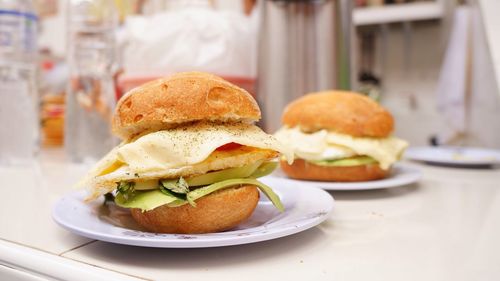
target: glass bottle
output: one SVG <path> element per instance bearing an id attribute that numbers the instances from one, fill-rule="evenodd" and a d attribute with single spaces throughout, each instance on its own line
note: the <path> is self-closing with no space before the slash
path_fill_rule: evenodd
<path id="1" fill-rule="evenodd" d="M 37 25 L 38 21 L 33 4 L 31 0 L 0 0 L 0 164 L 21 164 L 30 162 L 38 151 L 39 133 L 38 102 L 36 82 L 37 66 Z"/>

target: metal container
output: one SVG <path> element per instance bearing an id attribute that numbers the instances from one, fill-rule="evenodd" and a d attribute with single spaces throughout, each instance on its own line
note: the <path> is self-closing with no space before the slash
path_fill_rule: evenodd
<path id="1" fill-rule="evenodd" d="M 283 110 L 289 102 L 307 93 L 317 91 L 332 89 L 349 89 L 353 88 L 352 45 L 352 0 L 264 0 L 260 8 L 260 21 L 257 95 L 263 114 L 262 127 L 268 132 L 275 132 L 281 125 L 280 118 Z"/>

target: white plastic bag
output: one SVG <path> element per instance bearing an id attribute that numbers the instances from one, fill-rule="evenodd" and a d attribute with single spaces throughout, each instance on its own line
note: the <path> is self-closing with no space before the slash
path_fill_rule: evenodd
<path id="1" fill-rule="evenodd" d="M 223 76 L 252 78 L 256 77 L 256 27 L 252 20 L 242 14 L 228 11 L 218 11 L 206 6 L 192 6 L 165 12 L 147 17 L 142 16 L 128 18 L 125 27 L 126 44 L 123 57 L 125 76 L 129 77 L 160 76 L 182 71 L 204 71 Z"/>

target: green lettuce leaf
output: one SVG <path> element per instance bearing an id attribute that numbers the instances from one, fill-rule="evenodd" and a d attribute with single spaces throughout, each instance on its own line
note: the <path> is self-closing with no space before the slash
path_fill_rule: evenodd
<path id="1" fill-rule="evenodd" d="M 378 162 L 374 159 L 368 156 L 355 156 L 357 157 L 346 158 L 331 160 L 309 161 L 310 162 L 316 165 L 333 167 L 334 166 L 338 167 L 357 166 L 377 163 Z"/>
<path id="2" fill-rule="evenodd" d="M 284 207 L 277 194 L 268 186 L 254 179 L 246 178 L 248 179 L 232 179 L 219 182 L 203 187 L 191 191 L 186 194 L 186 200 L 172 193 L 164 192 L 159 189 L 155 190 L 141 191 L 135 191 L 134 196 L 127 199 L 120 193 L 118 192 L 114 202 L 119 206 L 125 208 L 138 208 L 145 212 L 166 204 L 170 207 L 177 207 L 189 203 L 194 206 L 196 206 L 196 200 L 208 195 L 219 190 L 239 185 L 244 185 L 248 184 L 257 186 L 269 199 L 279 211 L 284 212 Z"/>
<path id="3" fill-rule="evenodd" d="M 168 180 L 161 180 L 160 183 L 161 183 L 160 189 L 162 189 L 161 187 L 162 187 L 175 193 L 181 194 L 185 194 L 189 192 L 189 186 L 187 182 L 183 179 L 183 177 L 178 178 L 180 179 Z"/>
<path id="4" fill-rule="evenodd" d="M 135 193 L 134 184 L 133 182 L 128 182 L 122 181 L 118 183 L 117 190 L 117 194 L 120 194 L 124 199 L 128 200 L 134 197 Z"/>

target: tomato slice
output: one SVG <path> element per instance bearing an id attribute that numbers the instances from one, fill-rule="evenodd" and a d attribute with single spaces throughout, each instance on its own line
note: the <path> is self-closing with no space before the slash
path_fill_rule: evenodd
<path id="1" fill-rule="evenodd" d="M 237 143 L 231 142 L 232 143 L 228 143 L 217 148 L 216 150 L 220 151 L 224 151 L 236 149 L 242 146 L 242 145 Z"/>

